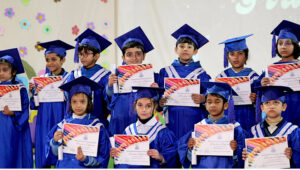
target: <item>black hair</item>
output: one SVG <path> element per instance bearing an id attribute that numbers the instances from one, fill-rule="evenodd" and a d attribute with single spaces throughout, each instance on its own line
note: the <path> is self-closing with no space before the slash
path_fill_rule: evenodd
<path id="1" fill-rule="evenodd" d="M 189 45 L 193 45 L 194 49 L 194 52 L 197 48 L 197 45 L 196 44 L 191 38 L 187 37 L 183 37 L 179 39 L 176 43 L 176 47 L 179 45 L 177 44 L 184 43 L 188 43 Z"/>
<path id="2" fill-rule="evenodd" d="M 60 59 L 61 60 L 66 57 L 58 54 L 56 53 L 55 52 L 56 56 L 58 56 Z M 45 56 L 46 58 L 46 55 Z"/>
<path id="3" fill-rule="evenodd" d="M 122 49 L 122 53 L 124 57 L 125 54 L 127 49 L 136 47 L 137 48 L 141 49 L 143 53 L 144 54 L 145 54 L 145 50 L 143 45 L 139 42 L 135 41 L 131 41 L 127 43 L 126 43 Z"/>
<path id="4" fill-rule="evenodd" d="M 291 41 L 294 47 L 293 54 L 292 54 L 294 58 L 294 59 L 298 59 L 300 55 L 300 46 L 299 45 L 295 40 L 291 39 Z M 278 46 L 278 40 L 276 43 L 276 54 L 281 58 L 283 57 L 279 54 L 277 46 Z"/>
<path id="5" fill-rule="evenodd" d="M 92 96 L 90 95 L 84 94 L 86 93 L 78 92 L 80 93 L 76 93 L 73 95 L 82 94 L 83 94 L 87 96 L 88 102 L 86 110 L 86 113 L 90 113 L 94 111 L 93 110 L 94 106 L 93 108 Z M 70 99 L 69 112 L 73 113 L 75 111 L 72 110 L 72 106 L 71 101 Z"/>
<path id="6" fill-rule="evenodd" d="M 223 102 L 223 106 L 228 100 L 226 99 L 222 96 L 216 93 L 211 93 L 209 94 L 208 93 L 205 97 L 205 102 L 207 100 L 207 96 L 210 95 L 218 98 L 221 98 Z"/>
<path id="7" fill-rule="evenodd" d="M 92 46 L 84 44 L 80 44 L 82 45 L 79 45 L 78 50 L 78 52 L 81 52 L 83 49 L 86 54 L 87 52 L 88 51 L 92 51 L 93 53 L 93 55 L 100 54 L 100 50 Z"/>
<path id="8" fill-rule="evenodd" d="M 14 66 L 9 62 L 5 59 L 0 59 L 0 64 L 5 63 L 7 63 L 9 67 L 10 69 L 11 67 L 11 73 L 12 81 L 13 85 L 16 81 L 15 81 L 17 73 L 17 68 Z"/>
<path id="9" fill-rule="evenodd" d="M 246 64 L 248 59 L 249 53 L 249 49 L 248 48 L 243 50 L 242 50 L 245 54 L 246 59 L 245 64 Z M 228 57 L 229 56 L 229 52 L 226 52 L 226 56 Z"/>

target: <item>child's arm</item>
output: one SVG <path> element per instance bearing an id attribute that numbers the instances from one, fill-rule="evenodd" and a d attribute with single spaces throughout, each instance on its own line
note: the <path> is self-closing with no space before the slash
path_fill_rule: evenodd
<path id="1" fill-rule="evenodd" d="M 159 150 L 154 149 L 150 149 L 149 151 L 148 149 L 147 155 L 156 160 L 160 162 L 161 164 L 165 163 L 164 157 L 157 151 Z"/>
<path id="2" fill-rule="evenodd" d="M 50 144 L 51 150 L 53 154 L 53 155 L 57 156 L 58 154 L 58 148 L 62 143 L 59 142 L 59 140 L 63 138 L 63 132 L 61 130 L 57 130 L 54 134 L 54 137 L 50 140 Z"/>

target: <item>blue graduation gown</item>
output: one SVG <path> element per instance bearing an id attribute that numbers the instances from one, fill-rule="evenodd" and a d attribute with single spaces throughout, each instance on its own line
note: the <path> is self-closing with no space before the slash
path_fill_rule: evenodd
<path id="1" fill-rule="evenodd" d="M 200 107 L 173 106 L 169 106 L 164 109 L 165 118 L 167 127 L 175 134 L 176 138 L 180 138 L 188 132 L 193 130 L 195 124 L 207 116 L 208 114 L 203 105 L 200 105 Z M 169 66 L 161 69 L 159 75 L 159 86 L 164 88 L 164 78 L 181 78 L 200 79 L 200 81 L 209 81 L 210 77 L 201 66 L 199 61 L 197 62 L 193 62 L 185 66 L 183 66 L 177 59 Z"/>
<path id="2" fill-rule="evenodd" d="M 287 136 L 288 138 L 288 146 L 291 147 L 292 151 L 292 158 L 290 161 L 291 167 L 295 167 L 300 168 L 300 130 L 297 125 L 295 125 L 290 122 L 288 122 L 283 119 L 280 123 L 277 124 L 278 128 L 271 134 L 268 130 L 268 124 L 266 121 L 262 121 L 262 122 L 256 125 L 251 128 L 251 134 L 247 137 L 250 138 L 259 138 L 276 136 L 280 137 L 283 136 Z"/>
<path id="3" fill-rule="evenodd" d="M 69 82 L 81 76 L 85 76 L 85 77 L 89 78 L 99 84 L 103 87 L 107 87 L 106 86 L 108 82 L 108 78 L 110 74 L 111 73 L 101 66 L 96 64 L 96 65 L 91 68 L 87 69 L 85 67 L 81 67 L 78 69 L 71 72 L 66 82 Z M 106 101 L 108 100 L 107 97 L 106 93 L 105 88 L 101 88 L 101 89 L 95 91 L 93 96 L 93 100 L 94 108 L 92 114 L 94 115 L 104 124 L 105 128 L 108 128 L 108 122 L 107 117 L 109 113 L 108 107 Z"/>
<path id="4" fill-rule="evenodd" d="M 294 91 L 294 92 L 287 94 L 286 97 L 287 108 L 283 113 L 282 111 L 282 116 L 285 120 L 294 124 L 300 126 L 300 109 L 299 105 L 300 101 L 300 91 Z M 263 72 L 257 81 L 257 86 L 261 86 L 260 81 L 261 83 L 262 78 L 265 77 L 265 72 Z M 273 64 L 284 64 L 300 62 L 298 61 L 292 61 L 290 62 L 276 62 Z"/>
<path id="5" fill-rule="evenodd" d="M 197 156 L 197 163 L 196 165 L 192 165 L 193 168 L 211 168 L 209 169 L 218 168 L 242 168 L 243 166 L 242 155 L 242 149 L 244 148 L 245 144 L 244 145 L 245 136 L 241 127 L 238 122 L 235 122 L 234 125 L 235 126 L 234 131 L 234 138 L 237 142 L 238 146 L 236 151 L 234 151 L 234 156 Z M 192 131 L 191 131 L 178 140 L 178 151 L 180 159 L 181 162 L 184 168 L 189 168 L 191 164 L 190 158 L 189 160 L 188 158 L 188 154 L 192 153 L 189 149 L 187 144 L 189 139 L 191 136 Z M 215 123 L 218 124 L 227 124 L 228 122 L 227 116 L 225 116 L 216 121 Z M 197 124 L 215 124 L 209 119 L 203 119 L 202 121 Z"/>
<path id="6" fill-rule="evenodd" d="M 53 140 L 54 134 L 58 129 L 62 129 L 64 123 L 69 123 L 85 125 L 96 126 L 100 126 L 100 129 L 99 140 L 97 157 L 92 157 L 96 159 L 99 164 L 98 166 L 94 166 L 90 168 L 107 168 L 108 163 L 109 159 L 109 154 L 111 146 L 110 143 L 108 134 L 102 123 L 100 123 L 99 119 L 96 118 L 90 114 L 87 114 L 84 118 L 80 119 L 76 118 L 72 118 L 62 119 L 64 120 L 52 128 L 48 135 L 48 138 L 46 148 L 45 146 L 47 162 L 57 163 L 56 164 L 56 168 L 88 168 L 81 162 L 76 159 L 75 154 L 71 154 L 65 153 L 63 155 L 63 160 L 58 160 L 56 155 L 52 152 L 50 144 L 51 140 Z"/>
<path id="7" fill-rule="evenodd" d="M 0 168 L 33 168 L 33 161 L 32 144 L 30 130 L 28 121 L 29 115 L 29 100 L 28 96 L 27 91 L 24 85 L 20 84 L 21 89 L 20 92 L 21 97 L 22 111 L 15 111 L 13 116 L 8 116 L 3 114 L 1 110 L 0 115 L 0 125 L 1 123 L 0 132 Z M 3 85 L 19 84 L 19 82 L 12 83 L 10 80 L 6 82 L 1 82 L 0 84 Z"/>
<path id="8" fill-rule="evenodd" d="M 47 141 L 47 136 L 52 127 L 56 125 L 58 123 L 63 120 L 66 107 L 66 102 L 47 102 L 39 103 L 39 106 L 36 107 L 34 103 L 34 97 L 32 96 L 30 100 L 30 109 L 33 110 L 38 110 L 37 119 L 36 118 L 35 139 L 35 162 L 36 168 L 49 167 L 51 166 L 49 165 L 45 165 L 45 150 L 44 148 Z M 63 76 L 63 81 L 65 81 L 66 76 L 68 73 L 63 69 L 61 73 L 58 75 Z M 42 77 L 47 77 L 52 76 L 51 72 L 46 74 L 41 76 Z M 35 92 L 35 89 L 33 89 L 32 94 L 36 93 Z"/>
<path id="9" fill-rule="evenodd" d="M 150 166 L 142 166 L 123 164 L 115 165 L 115 168 L 143 168 L 141 169 L 148 168 L 172 168 L 176 167 L 177 161 L 176 153 L 177 155 L 176 146 L 176 139 L 173 133 L 161 123 L 157 121 L 155 117 L 152 118 L 152 119 L 147 122 L 147 124 L 151 123 L 152 127 L 147 133 L 140 134 L 142 133 L 138 133 L 138 130 L 139 126 L 137 126 L 138 122 L 132 124 L 128 126 L 125 130 L 124 134 L 129 135 L 148 135 L 150 144 L 149 148 L 158 150 L 158 151 L 163 157 L 166 163 L 162 164 L 161 164 L 156 160 L 150 157 Z"/>
<path id="10" fill-rule="evenodd" d="M 235 120 L 240 123 L 241 126 L 244 130 L 249 131 L 254 124 L 255 126 L 255 105 L 251 104 L 253 105 L 235 105 L 234 108 L 235 116 Z M 225 70 L 218 75 L 217 78 L 222 77 L 234 77 L 245 76 L 249 76 L 251 84 L 251 91 L 254 92 L 254 84 L 253 82 L 259 77 L 257 73 L 253 70 L 250 68 L 245 68 L 239 72 L 235 72 L 232 68 L 229 68 Z"/>
<path id="11" fill-rule="evenodd" d="M 127 126 L 137 121 L 137 115 L 134 111 L 133 105 L 134 101 L 134 93 L 122 93 L 118 94 L 114 94 L 110 97 L 108 97 L 109 108 L 111 112 L 111 116 L 109 124 L 109 133 L 111 137 L 115 134 L 122 134 Z M 155 82 L 158 82 L 158 74 L 154 72 L 154 76 Z"/>

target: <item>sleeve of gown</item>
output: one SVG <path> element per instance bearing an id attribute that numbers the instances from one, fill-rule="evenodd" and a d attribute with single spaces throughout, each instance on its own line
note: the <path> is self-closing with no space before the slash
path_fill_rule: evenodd
<path id="1" fill-rule="evenodd" d="M 14 111 L 15 116 L 12 116 L 13 121 L 15 124 L 16 129 L 20 131 L 28 124 L 29 112 L 29 100 L 26 88 L 21 88 L 20 92 L 21 98 L 21 103 L 22 111 Z"/>
<path id="2" fill-rule="evenodd" d="M 160 153 L 163 157 L 165 161 L 165 162 L 163 165 L 163 167 L 171 168 L 175 168 L 177 164 L 177 156 L 177 151 L 176 138 L 174 134 L 169 130 L 165 128 L 159 132 L 159 136 L 160 140 L 159 142 L 160 146 L 159 147 Z"/>
<path id="3" fill-rule="evenodd" d="M 292 158 L 291 160 L 292 164 L 296 166 L 296 168 L 300 168 L 300 129 L 298 128 L 296 129 L 289 135 L 288 134 L 289 147 L 293 148 L 292 149 Z"/>
<path id="4" fill-rule="evenodd" d="M 111 146 L 108 133 L 104 126 L 101 126 L 100 131 L 99 139 L 98 152 L 97 160 L 100 165 L 100 167 L 105 168 L 107 168 L 109 160 L 109 154 Z"/>
<path id="5" fill-rule="evenodd" d="M 187 154 L 189 149 L 187 143 L 188 145 L 188 141 L 191 136 L 191 132 L 189 132 L 178 140 L 177 149 L 179 156 L 180 161 L 183 167 L 185 168 L 189 168 L 191 164 L 190 160 L 187 158 Z"/>
<path id="6" fill-rule="evenodd" d="M 53 154 L 53 148 L 54 150 L 56 149 L 51 147 L 51 143 L 54 136 L 54 134 L 58 129 L 62 129 L 59 126 L 55 125 L 50 131 L 48 134 L 47 139 L 47 141 L 45 145 L 45 149 L 46 165 L 47 166 L 55 165 L 58 159 L 56 154 L 54 152 Z"/>
<path id="7" fill-rule="evenodd" d="M 238 166 L 239 168 L 243 168 L 244 166 L 244 160 L 242 158 L 242 152 L 244 147 L 245 149 L 245 136 L 244 131 L 240 126 L 236 128 L 235 127 L 234 134 L 234 138 L 237 142 L 238 146 L 236 151 L 234 152 L 235 153 L 233 154 L 237 156 Z"/>

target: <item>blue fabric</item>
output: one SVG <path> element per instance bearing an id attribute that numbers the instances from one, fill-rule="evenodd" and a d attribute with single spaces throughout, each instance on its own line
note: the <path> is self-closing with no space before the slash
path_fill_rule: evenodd
<path id="1" fill-rule="evenodd" d="M 29 100 L 26 88 L 21 88 L 21 97 L 22 111 L 14 111 L 15 116 L 9 116 L 5 115 L 0 111 L 0 122 L 1 126 L 0 131 L 0 144 L 1 142 L 0 148 L 1 152 L 0 153 L 0 168 L 33 168 L 33 161 L 32 144 L 30 130 L 28 121 L 29 115 Z M 11 80 L 6 82 L 1 82 L 1 85 L 10 85 L 12 84 Z M 15 82 L 14 84 L 19 84 L 19 82 Z"/>
<path id="2" fill-rule="evenodd" d="M 74 47 L 60 40 L 53 40 L 55 41 L 51 41 L 37 44 L 39 45 L 45 48 L 46 48 L 45 55 L 51 53 L 55 53 L 62 57 L 65 57 L 66 55 L 66 50 L 69 50 L 74 48 Z"/>
<path id="3" fill-rule="evenodd" d="M 234 151 L 234 155 L 237 159 L 232 158 L 234 157 L 228 156 L 197 156 L 197 163 L 196 165 L 192 165 L 192 168 L 211 168 L 209 169 L 218 168 L 243 168 L 242 151 L 245 146 L 244 142 L 245 138 L 245 134 L 243 133 L 243 129 L 239 126 L 234 128 L 234 138 L 237 142 L 238 146 L 236 151 Z M 187 145 L 188 141 L 191 136 L 192 131 L 191 131 L 185 135 L 178 140 L 178 151 L 180 159 L 181 162 L 184 168 L 189 168 L 191 164 L 190 160 L 187 158 L 187 154 L 189 150 L 188 146 Z M 219 124 L 227 124 L 228 120 L 225 116 L 214 123 Z M 209 124 L 214 124 L 211 120 L 207 119 L 205 119 L 206 123 Z"/>
<path id="4" fill-rule="evenodd" d="M 48 135 L 47 142 L 46 146 L 45 146 L 47 162 L 57 163 L 56 164 L 56 168 L 87 168 L 84 164 L 84 163 L 77 160 L 75 156 L 75 154 L 70 154 L 64 153 L 63 156 L 63 160 L 59 161 L 58 159 L 57 161 L 57 156 L 53 154 L 50 147 L 50 143 L 51 139 L 53 139 L 54 134 L 58 129 L 62 129 L 57 125 L 55 125 L 51 130 Z M 106 130 L 102 125 L 100 128 L 100 130 L 98 148 L 98 153 L 97 157 L 95 157 L 99 165 L 97 166 L 91 167 L 94 168 L 107 168 L 108 163 L 109 159 L 109 154 L 111 146 L 110 143 L 107 131 Z M 64 119 L 60 124 L 67 123 L 79 124 L 84 125 L 94 125 L 98 122 L 99 123 L 101 122 L 99 120 L 95 121 L 95 117 L 91 116 L 91 114 L 87 114 L 83 119 L 79 119 L 73 118 Z"/>
<path id="5" fill-rule="evenodd" d="M 256 121 L 255 120 L 255 105 L 251 104 L 253 105 L 236 105 L 234 106 L 235 120 L 240 123 L 241 126 L 244 130 L 249 131 L 254 124 L 255 126 Z M 216 77 L 233 77 L 246 76 L 250 76 L 251 86 L 251 91 L 254 92 L 254 88 L 255 84 L 254 82 L 258 77 L 259 75 L 250 68 L 245 68 L 242 70 L 238 72 L 236 72 L 231 68 L 229 68 L 225 70 L 220 74 Z"/>
<path id="6" fill-rule="evenodd" d="M 174 106 L 169 106 L 168 105 L 167 110 L 169 113 L 169 122 L 166 126 L 175 134 L 176 138 L 180 138 L 181 137 L 194 128 L 194 124 L 195 124 L 204 118 L 207 117 L 208 114 L 203 105 L 200 105 L 200 107 L 196 107 Z M 201 67 L 200 62 L 195 62 L 189 65 L 184 66 L 179 63 L 176 59 L 172 64 L 172 65 L 175 69 L 181 78 L 185 78 L 188 74 L 192 72 L 196 69 Z M 160 70 L 159 77 L 159 86 L 163 88 L 164 86 L 164 78 L 169 76 L 168 75 L 164 67 Z M 210 77 L 204 70 L 204 72 L 200 74 L 197 78 L 201 81 L 209 81 Z"/>
<path id="7" fill-rule="evenodd" d="M 35 133 L 35 164 L 36 168 L 50 167 L 50 165 L 46 165 L 45 149 L 45 145 L 47 141 L 47 136 L 52 127 L 54 126 L 61 121 L 62 121 L 65 115 L 66 106 L 66 102 L 47 102 L 39 103 L 38 107 L 35 106 L 33 97 L 31 97 L 30 102 L 30 109 L 33 110 L 37 110 L 38 114 L 37 115 Z M 65 77 L 68 73 L 63 70 L 59 75 Z M 33 90 L 31 94 L 35 94 L 35 90 Z"/>

